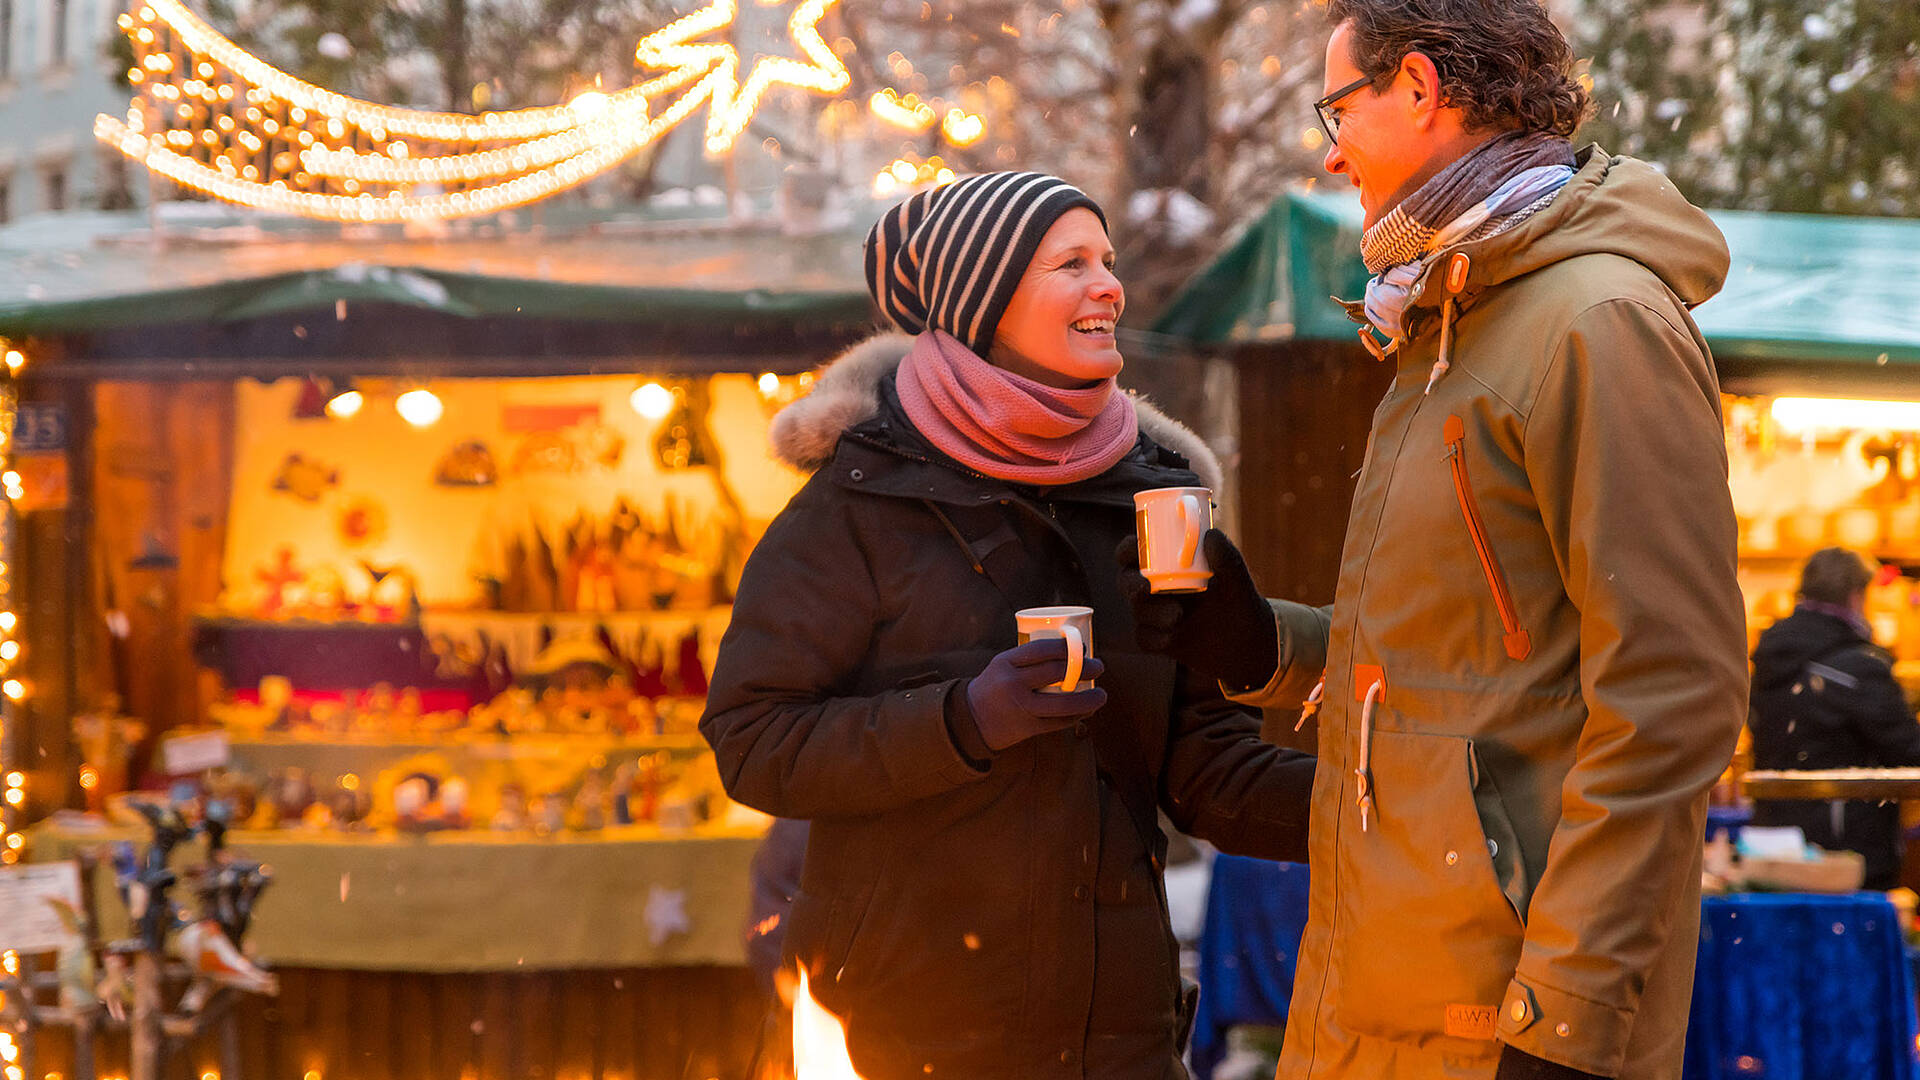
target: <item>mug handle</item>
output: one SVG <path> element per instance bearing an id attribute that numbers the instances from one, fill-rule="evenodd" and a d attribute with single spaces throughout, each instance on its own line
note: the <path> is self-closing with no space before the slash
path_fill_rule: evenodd
<path id="1" fill-rule="evenodd" d="M 1071 624 L 1064 624 L 1059 628 L 1068 645 L 1069 653 L 1065 678 L 1057 685 L 1061 691 L 1070 693 L 1076 690 L 1082 674 L 1085 651 L 1084 638 L 1079 628 Z"/>
<path id="2" fill-rule="evenodd" d="M 1193 565 L 1201 537 L 1200 528 L 1200 510 L 1198 498 L 1192 495 L 1182 495 L 1179 504 L 1184 536 L 1178 565 L 1182 568 L 1189 568 Z"/>

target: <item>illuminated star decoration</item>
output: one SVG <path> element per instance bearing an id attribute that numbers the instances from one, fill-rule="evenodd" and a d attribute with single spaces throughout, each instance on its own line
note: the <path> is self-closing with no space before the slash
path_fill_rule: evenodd
<path id="1" fill-rule="evenodd" d="M 839 0 L 800 0 L 788 20 L 788 36 L 806 59 L 758 56 L 743 85 L 738 80 L 739 54 L 732 44 L 693 41 L 731 25 L 737 15 L 737 0 L 714 0 L 705 7 L 643 40 L 635 53 L 639 65 L 668 72 L 642 87 L 661 93 L 698 80 L 683 102 L 711 99 L 705 143 L 709 153 L 720 154 L 729 149 L 746 127 L 765 92 L 778 83 L 833 95 L 845 90 L 851 83 L 849 72 L 820 36 L 816 25 Z"/>
<path id="2" fill-rule="evenodd" d="M 705 146 L 715 155 L 731 149 L 767 90 L 780 83 L 832 95 L 847 88 L 851 77 L 815 28 L 835 0 L 799 0 L 788 22 L 789 37 L 804 58 L 759 57 L 742 85 L 739 56 L 730 43 L 694 41 L 730 27 L 738 10 L 736 0 L 717 0 L 643 39 L 635 54 L 642 63 L 666 73 L 614 93 L 585 92 L 564 105 L 471 115 L 399 108 L 338 95 L 274 68 L 219 34 L 178 0 L 146 0 L 118 21 L 133 46 L 136 64 L 127 74 L 136 96 L 124 120 L 104 114 L 95 119 L 95 136 L 150 169 L 184 186 L 236 203 L 274 212 L 347 222 L 405 222 L 485 214 L 533 202 L 602 174 L 666 134 L 705 102 L 710 104 Z M 657 111 L 654 101 L 691 86 Z"/>

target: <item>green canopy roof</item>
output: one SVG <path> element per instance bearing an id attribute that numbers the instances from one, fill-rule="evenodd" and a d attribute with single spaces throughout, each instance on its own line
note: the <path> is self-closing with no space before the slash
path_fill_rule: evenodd
<path id="1" fill-rule="evenodd" d="M 1920 220 L 1715 211 L 1710 215 L 1727 237 L 1733 260 L 1726 288 L 1694 313 L 1719 358 L 1920 363 Z M 1367 276 L 1358 254 L 1362 211 L 1352 192 L 1292 191 L 1280 197 L 1213 263 L 1188 283 L 1163 313 L 1153 329 L 1197 343 L 1215 344 L 1294 339 L 1351 340 L 1355 327 L 1328 297 L 1358 298 Z"/>
<path id="2" fill-rule="evenodd" d="M 188 230 L 161 247 L 99 225 L 98 215 L 55 224 L 97 236 L 61 239 L 0 242 L 0 335 L 53 335 L 160 324 L 223 323 L 332 307 L 339 301 L 399 304 L 464 317 L 500 316 L 581 321 L 669 323 L 682 319 L 749 324 L 783 320 L 845 321 L 865 319 L 870 309 L 860 257 L 864 230 L 789 237 L 772 227 L 730 228 L 723 222 L 604 224 L 560 234 L 523 233 L 470 238 L 410 239 L 394 234 L 368 239 L 344 238 L 338 232 L 278 234 L 254 228 Z"/>

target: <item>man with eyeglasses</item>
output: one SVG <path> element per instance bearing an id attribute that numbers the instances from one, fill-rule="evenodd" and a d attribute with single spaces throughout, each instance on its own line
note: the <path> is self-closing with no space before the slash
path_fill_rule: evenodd
<path id="1" fill-rule="evenodd" d="M 1651 165 L 1569 142 L 1590 107 L 1566 42 L 1537 0 L 1331 0 L 1324 97 L 1315 105 L 1329 140 L 1325 168 L 1353 181 L 1365 212 L 1366 297 L 1347 305 L 1370 352 L 1398 372 L 1377 410 L 1353 502 L 1333 606 L 1260 601 L 1237 551 L 1218 533 L 1205 541 L 1215 578 L 1206 593 L 1156 596 L 1128 579 L 1141 642 L 1227 680 L 1238 701 L 1285 710 L 1314 702 L 1320 722 L 1310 850 L 1312 893 L 1279 1078 L 1670 1079 L 1680 1076 L 1696 946 L 1706 793 L 1727 764 L 1746 708 L 1745 636 L 1716 372 L 1688 310 L 1720 289 L 1730 260 L 1720 232 Z"/>

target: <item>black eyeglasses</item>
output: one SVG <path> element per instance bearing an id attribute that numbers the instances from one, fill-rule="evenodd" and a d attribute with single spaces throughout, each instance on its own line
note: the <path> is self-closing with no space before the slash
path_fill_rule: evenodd
<path id="1" fill-rule="evenodd" d="M 1364 76 L 1328 94 L 1315 102 L 1313 106 L 1320 124 L 1330 143 L 1337 143 L 1340 119 L 1329 111 L 1331 106 L 1373 82 L 1373 76 Z"/>

